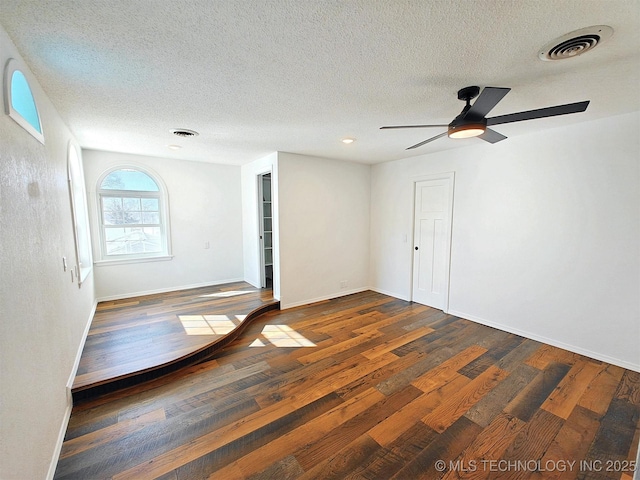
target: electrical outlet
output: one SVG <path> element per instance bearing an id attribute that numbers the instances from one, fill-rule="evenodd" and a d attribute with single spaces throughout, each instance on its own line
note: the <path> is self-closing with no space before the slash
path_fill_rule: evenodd
<path id="1" fill-rule="evenodd" d="M 342 289 L 346 289 L 348 286 L 348 281 L 346 280 L 342 280 L 344 281 L 340 281 L 340 288 Z"/>
<path id="2" fill-rule="evenodd" d="M 205 241 L 204 244 L 204 249 L 209 249 L 210 247 L 210 243 L 209 241 Z"/>

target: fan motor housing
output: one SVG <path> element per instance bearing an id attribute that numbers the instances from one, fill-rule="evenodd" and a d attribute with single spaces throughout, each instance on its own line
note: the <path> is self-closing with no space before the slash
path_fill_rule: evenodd
<path id="1" fill-rule="evenodd" d="M 478 96 L 480 92 L 480 88 L 477 86 L 469 86 L 459 90 L 457 95 L 459 100 L 465 101 L 469 101 L 474 98 Z"/>

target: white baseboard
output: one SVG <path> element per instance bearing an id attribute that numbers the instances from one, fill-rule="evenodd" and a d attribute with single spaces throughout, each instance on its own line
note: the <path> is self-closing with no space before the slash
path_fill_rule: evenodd
<path id="1" fill-rule="evenodd" d="M 340 291 L 335 293 L 323 296 L 292 303 L 285 303 L 281 301 L 280 309 L 283 310 L 293 308 L 304 305 L 306 305 L 336 298 L 366 291 L 371 289 L 368 287 L 364 287 L 355 289 Z"/>
<path id="2" fill-rule="evenodd" d="M 411 297 L 403 295 L 396 293 L 373 287 L 369 287 L 369 290 L 385 295 L 400 299 L 401 300 L 407 301 L 411 301 Z"/>
<path id="3" fill-rule="evenodd" d="M 171 292 L 218 285 L 229 283 L 244 282 L 244 278 L 240 277 L 240 278 L 227 279 L 210 282 L 206 282 L 194 284 L 169 287 L 165 288 L 144 291 L 132 292 L 108 296 L 98 298 L 97 301 L 99 302 L 117 300 L 141 296 L 163 293 Z"/>
<path id="4" fill-rule="evenodd" d="M 99 300 L 95 300 L 89 315 L 86 321 L 85 327 L 83 331 L 82 337 L 78 348 L 76 354 L 74 362 L 67 384 L 67 389 L 70 391 L 77 373 L 77 372 L 86 341 L 97 306 Z"/>
<path id="5" fill-rule="evenodd" d="M 73 406 L 71 395 L 71 389 L 67 387 L 67 405 L 60 430 L 58 436 L 55 449 L 52 457 L 47 475 L 47 480 L 53 480 L 65 437 Z"/>
<path id="6" fill-rule="evenodd" d="M 453 310 L 449 310 L 448 314 L 452 315 L 478 323 L 504 331 L 547 344 L 601 361 L 640 373 L 640 365 L 636 364 L 600 353 L 591 351 L 587 349 L 562 342 L 557 340 L 509 326 L 491 321 L 461 312 Z"/>
<path id="7" fill-rule="evenodd" d="M 73 366 L 65 388 L 66 398 L 66 408 L 59 431 L 53 455 L 47 475 L 47 480 L 53 480 L 55 472 L 63 444 L 73 407 L 72 388 L 79 365 L 83 350 L 96 309 L 98 301 L 95 301 L 92 307 L 84 328 L 80 343 L 78 347 Z"/>

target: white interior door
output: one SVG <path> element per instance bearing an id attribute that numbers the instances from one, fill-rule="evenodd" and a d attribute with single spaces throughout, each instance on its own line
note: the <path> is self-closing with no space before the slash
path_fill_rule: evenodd
<path id="1" fill-rule="evenodd" d="M 415 182 L 414 213 L 415 211 L 414 232 L 413 289 L 412 294 L 413 301 L 446 311 L 448 307 L 451 234 L 453 194 L 453 172 L 428 179 Z"/>

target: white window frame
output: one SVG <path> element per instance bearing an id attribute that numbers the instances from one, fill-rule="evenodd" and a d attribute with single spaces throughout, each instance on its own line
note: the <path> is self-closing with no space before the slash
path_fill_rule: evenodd
<path id="1" fill-rule="evenodd" d="M 76 274 L 78 281 L 78 287 L 80 287 L 92 269 L 93 264 L 92 259 L 90 228 L 88 213 L 87 199 L 81 154 L 79 148 L 71 141 L 69 141 L 67 159 L 69 191 L 71 206 L 73 230 L 75 246 Z"/>
<path id="2" fill-rule="evenodd" d="M 166 188 L 159 176 L 142 167 L 135 165 L 118 165 L 107 170 L 100 176 L 96 185 L 96 199 L 97 223 L 99 231 L 99 240 L 100 260 L 94 263 L 98 265 L 108 265 L 169 260 L 173 258 L 171 254 L 169 211 L 168 197 Z M 106 235 L 106 228 L 114 225 L 105 225 L 103 214 L 103 201 L 104 197 L 129 198 L 158 198 L 160 223 L 151 225 L 139 224 L 124 224 L 124 228 L 159 226 L 161 239 L 161 252 L 119 254 L 107 254 Z M 117 170 L 134 170 L 148 176 L 158 187 L 158 191 L 118 190 L 101 188 L 104 179 L 109 175 Z"/>

